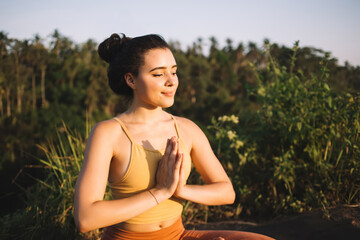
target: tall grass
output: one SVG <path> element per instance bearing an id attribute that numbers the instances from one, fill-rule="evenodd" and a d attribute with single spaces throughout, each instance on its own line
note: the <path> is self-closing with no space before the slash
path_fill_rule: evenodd
<path id="1" fill-rule="evenodd" d="M 83 138 L 79 133 L 70 131 L 63 122 L 57 133 L 58 138 L 56 142 L 49 142 L 47 146 L 37 146 L 44 151 L 46 158 L 39 160 L 43 167 L 46 175 L 45 179 L 34 179 L 38 182 L 31 189 L 26 190 L 26 199 L 28 207 L 23 210 L 19 210 L 14 214 L 6 216 L 1 219 L 2 230 L 1 231 L 1 239 L 97 239 L 99 235 L 99 231 L 94 231 L 87 234 L 80 234 L 76 229 L 73 218 L 73 203 L 75 184 L 82 164 L 85 145 Z M 87 134 L 89 126 L 87 122 Z"/>

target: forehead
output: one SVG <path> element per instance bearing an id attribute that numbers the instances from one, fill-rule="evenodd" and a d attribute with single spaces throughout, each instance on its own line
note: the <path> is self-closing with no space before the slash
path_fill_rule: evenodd
<path id="1" fill-rule="evenodd" d="M 144 63 L 143 67 L 146 68 L 152 68 L 150 69 L 157 67 L 170 67 L 176 65 L 176 62 L 174 57 L 170 49 L 166 48 L 159 48 L 155 49 L 152 49 L 148 51 L 144 54 Z"/>

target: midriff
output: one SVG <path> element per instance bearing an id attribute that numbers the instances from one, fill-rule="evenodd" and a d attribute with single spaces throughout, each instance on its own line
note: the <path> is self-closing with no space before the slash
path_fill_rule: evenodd
<path id="1" fill-rule="evenodd" d="M 140 224 L 134 224 L 123 222 L 114 225 L 124 230 L 135 232 L 150 232 L 160 230 L 164 228 L 168 227 L 174 224 L 181 216 L 179 216 L 172 219 L 167 220 L 159 222 L 154 223 Z"/>

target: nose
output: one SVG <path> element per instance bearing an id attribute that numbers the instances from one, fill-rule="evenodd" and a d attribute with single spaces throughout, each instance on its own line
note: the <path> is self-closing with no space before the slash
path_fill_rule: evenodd
<path id="1" fill-rule="evenodd" d="M 167 77 L 166 86 L 173 86 L 177 84 L 177 76 L 172 74 L 173 73 L 169 73 L 168 75 L 167 73 Z"/>

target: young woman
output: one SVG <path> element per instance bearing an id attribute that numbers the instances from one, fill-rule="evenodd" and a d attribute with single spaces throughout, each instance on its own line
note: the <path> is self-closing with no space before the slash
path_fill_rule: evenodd
<path id="1" fill-rule="evenodd" d="M 266 239 L 270 238 L 258 234 L 233 231 L 190 231 L 183 228 L 181 217 L 183 200 L 209 205 L 232 204 L 236 196 L 231 183 L 222 166 L 214 154 L 206 137 L 197 125 L 185 118 L 173 116 L 162 109 L 173 105 L 178 83 L 176 62 L 166 42 L 159 35 L 149 35 L 131 38 L 115 34 L 101 43 L 98 50 L 100 57 L 109 63 L 108 73 L 109 85 L 115 93 L 131 97 L 132 101 L 127 111 L 111 119 L 94 125 L 87 142 L 84 162 L 76 186 L 74 211 L 75 221 L 79 230 L 83 232 L 106 227 L 102 239 Z M 190 173 L 192 164 L 205 180 L 206 185 L 188 185 L 186 181 Z M 104 202 L 103 198 L 107 182 L 110 187 L 113 200 Z"/>

